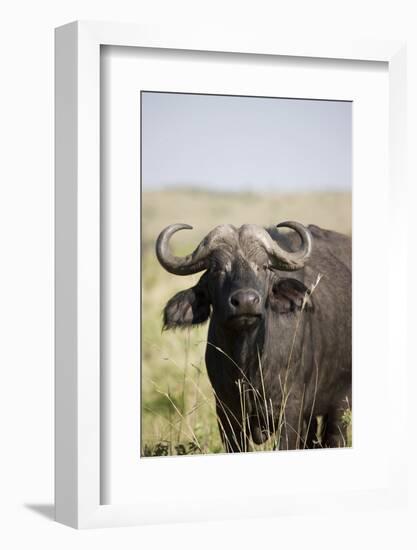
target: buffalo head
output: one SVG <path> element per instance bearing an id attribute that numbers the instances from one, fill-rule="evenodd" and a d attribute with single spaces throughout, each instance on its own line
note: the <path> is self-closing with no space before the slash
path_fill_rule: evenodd
<path id="1" fill-rule="evenodd" d="M 228 331 L 247 330 L 258 325 L 269 310 L 285 313 L 300 307 L 307 291 L 306 287 L 298 280 L 279 276 L 278 272 L 296 271 L 303 268 L 311 253 L 312 243 L 310 231 L 298 222 L 286 222 L 278 225 L 277 228 L 286 227 L 292 229 L 301 241 L 298 248 L 295 240 L 281 235 L 277 229 L 266 229 L 262 227 L 248 224 L 237 228 L 231 225 L 219 225 L 206 236 L 192 253 L 184 257 L 176 257 L 171 253 L 169 243 L 173 234 L 180 230 L 193 228 L 185 224 L 173 224 L 164 229 L 159 236 L 156 245 L 156 252 L 159 262 L 167 271 L 176 275 L 188 275 L 203 271 L 205 272 L 195 286 L 179 293 L 169 300 L 164 310 L 164 325 L 165 329 L 190 326 L 203 323 L 211 316 L 216 325 Z"/>

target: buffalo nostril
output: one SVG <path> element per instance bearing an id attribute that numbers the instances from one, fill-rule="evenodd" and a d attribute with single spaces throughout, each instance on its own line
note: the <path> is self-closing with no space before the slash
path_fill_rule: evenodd
<path id="1" fill-rule="evenodd" d="M 234 296 L 231 297 L 231 303 L 234 307 L 238 307 L 239 305 L 239 301 L 238 297 L 234 295 Z"/>

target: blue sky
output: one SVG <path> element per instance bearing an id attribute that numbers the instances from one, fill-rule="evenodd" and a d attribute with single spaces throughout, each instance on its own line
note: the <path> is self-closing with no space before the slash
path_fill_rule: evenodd
<path id="1" fill-rule="evenodd" d="M 288 192 L 326 190 L 347 191 L 351 189 L 352 166 L 352 103 L 346 102 L 182 94 L 142 92 L 142 185 L 144 191 L 178 186 L 194 187 L 222 191 L 243 191 Z"/>

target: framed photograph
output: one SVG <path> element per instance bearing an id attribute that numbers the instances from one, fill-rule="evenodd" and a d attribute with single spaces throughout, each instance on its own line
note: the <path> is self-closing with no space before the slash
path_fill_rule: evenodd
<path id="1" fill-rule="evenodd" d="M 219 31 L 215 39 L 208 30 L 182 31 L 120 24 L 75 22 L 56 29 L 56 520 L 77 528 L 160 522 L 265 516 L 325 509 L 330 501 L 346 510 L 401 505 L 405 498 L 405 300 L 398 299 L 406 285 L 404 233 L 405 45 L 388 41 L 290 44 L 269 36 L 250 38 Z"/>

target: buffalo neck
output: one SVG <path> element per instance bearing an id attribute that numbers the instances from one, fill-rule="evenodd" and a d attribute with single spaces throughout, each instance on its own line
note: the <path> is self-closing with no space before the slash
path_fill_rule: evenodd
<path id="1" fill-rule="evenodd" d="M 210 343 L 221 350 L 224 359 L 237 367 L 241 373 L 236 376 L 239 377 L 243 374 L 250 377 L 256 370 L 260 360 L 262 359 L 265 337 L 265 321 L 261 320 L 256 325 L 239 330 L 228 329 L 218 323 L 212 318 L 209 333 L 209 339 Z"/>

